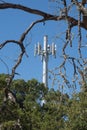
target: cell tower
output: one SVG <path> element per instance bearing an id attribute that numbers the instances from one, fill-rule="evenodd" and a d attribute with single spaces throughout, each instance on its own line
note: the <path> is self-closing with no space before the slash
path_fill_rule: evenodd
<path id="1" fill-rule="evenodd" d="M 44 36 L 44 40 L 43 49 L 42 48 L 39 42 L 36 46 L 35 44 L 34 56 L 39 55 L 41 55 L 41 59 L 43 64 L 43 69 L 42 82 L 44 83 L 45 87 L 48 87 L 48 63 L 49 55 L 53 55 L 56 59 L 56 44 L 52 43 L 52 45 L 49 45 L 48 42 L 48 36 L 46 36 L 48 35 Z"/>

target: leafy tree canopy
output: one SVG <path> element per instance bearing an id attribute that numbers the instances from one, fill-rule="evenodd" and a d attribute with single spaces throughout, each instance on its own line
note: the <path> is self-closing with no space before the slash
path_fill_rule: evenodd
<path id="1" fill-rule="evenodd" d="M 14 80 L 12 83 L 11 90 L 7 90 L 10 92 L 14 92 L 15 94 L 16 102 L 13 102 L 8 96 L 7 100 L 4 100 L 5 96 L 4 89 L 5 91 L 3 82 L 5 81 L 6 75 L 2 74 L 0 76 L 0 83 L 2 83 L 1 87 L 0 88 L 0 124 L 1 130 L 17 130 L 15 129 L 22 130 L 48 130 L 72 130 L 76 129 L 77 130 L 87 130 L 87 101 L 86 103 L 87 96 L 87 92 L 81 92 L 73 94 L 71 98 L 68 94 L 63 93 L 58 90 L 51 89 L 47 89 L 43 84 L 34 79 L 27 81 L 22 80 L 24 79 Z"/>

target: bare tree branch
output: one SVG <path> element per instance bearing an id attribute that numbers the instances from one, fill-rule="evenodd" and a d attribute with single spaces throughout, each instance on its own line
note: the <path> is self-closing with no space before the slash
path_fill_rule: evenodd
<path id="1" fill-rule="evenodd" d="M 45 13 L 45 12 L 33 9 L 32 9 L 28 7 L 26 7 L 22 5 L 10 3 L 2 3 L 4 4 L 0 4 L 0 9 L 6 9 L 10 8 L 13 9 L 17 9 L 30 13 L 42 16 L 45 18 L 47 17 L 48 18 L 53 16 L 53 15 Z"/>
<path id="2" fill-rule="evenodd" d="M 73 65 L 74 74 L 74 79 L 77 80 L 77 77 L 76 79 L 75 75 L 77 75 L 77 70 L 82 77 L 81 72 L 79 68 L 82 67 L 81 59 L 83 63 L 84 60 L 82 60 L 83 56 L 82 58 L 81 48 L 82 36 L 81 28 L 85 28 L 83 29 L 87 30 L 87 9 L 84 7 L 85 3 L 76 1 L 78 0 L 72 0 L 71 5 L 68 6 L 68 2 L 66 0 L 62 0 L 62 3 L 63 5 L 59 11 L 60 13 L 56 14 L 58 15 L 53 15 L 49 13 L 44 12 L 39 10 L 30 8 L 19 4 L 7 3 L 1 0 L 0 4 L 0 8 L 1 10 L 6 9 L 18 9 L 27 13 L 29 13 L 43 17 L 41 19 L 33 21 L 29 26 L 21 35 L 19 39 L 20 40 L 7 40 L 0 44 L 0 49 L 3 49 L 6 45 L 11 43 L 19 46 L 19 47 L 21 51 L 18 57 L 16 62 L 12 68 L 12 71 L 9 77 L 9 79 L 7 85 L 7 86 L 11 86 L 10 85 L 15 75 L 17 67 L 18 67 L 21 62 L 23 57 L 26 52 L 24 44 L 24 41 L 26 37 L 29 33 L 32 28 L 39 23 L 47 21 L 60 21 L 65 20 L 67 24 L 66 32 L 64 43 L 62 47 L 62 56 L 63 60 L 61 64 L 57 68 L 60 70 L 58 74 L 55 75 L 53 72 L 54 78 L 55 79 L 57 78 L 55 77 L 60 75 L 65 83 L 66 84 L 69 86 L 70 86 L 70 84 L 67 78 L 66 69 L 66 63 L 69 62 Z M 78 59 L 74 57 L 70 56 L 67 55 L 66 50 L 68 46 L 70 47 L 74 46 L 72 44 L 72 28 L 76 26 L 78 26 L 78 51 L 80 56 L 80 60 Z M 71 6 L 72 4 L 79 8 L 77 9 L 79 16 L 78 18 L 74 18 L 69 12 L 72 6 Z M 84 77 L 81 78 L 84 80 Z M 82 19 L 83 16 L 83 21 Z M 85 15 L 85 19 L 84 17 Z"/>
<path id="3" fill-rule="evenodd" d="M 33 26 L 40 22 L 43 22 L 45 20 L 43 19 L 39 20 L 38 20 L 32 23 L 28 28 L 27 30 L 26 28 L 26 30 L 21 36 L 19 40 L 20 41 L 12 40 L 7 40 L 4 42 L 0 44 L 0 49 L 1 49 L 5 46 L 10 43 L 15 43 L 13 44 L 19 45 L 19 46 L 21 50 L 21 52 L 19 56 L 15 65 L 13 66 L 11 76 L 10 74 L 9 79 L 7 85 L 7 86 L 11 86 L 10 85 L 15 75 L 16 68 L 18 67 L 22 60 L 24 53 L 26 53 L 25 48 L 23 44 L 23 42 L 25 38 L 28 33 L 32 28 Z"/>
<path id="4" fill-rule="evenodd" d="M 5 43 L 0 44 L 0 49 L 1 49 L 6 45 L 10 43 L 14 43 L 18 45 L 19 45 L 19 46 L 21 50 L 21 52 L 19 56 L 15 65 L 13 66 L 11 75 L 8 77 L 9 79 L 7 83 L 7 86 L 10 86 L 11 83 L 13 78 L 14 78 L 15 72 L 16 69 L 21 62 L 22 60 L 22 58 L 25 52 L 25 48 L 22 42 L 21 44 L 19 41 L 12 40 L 8 40 L 4 42 Z"/>
<path id="5" fill-rule="evenodd" d="M 33 26 L 37 24 L 37 23 L 44 22 L 46 20 L 44 19 L 40 19 L 42 20 L 38 20 L 32 23 L 25 31 L 21 36 L 19 41 L 22 43 L 24 40 L 29 31 L 33 28 Z"/>
<path id="6" fill-rule="evenodd" d="M 6 40 L 6 41 L 0 44 L 0 49 L 1 49 L 6 45 L 9 43 L 15 43 L 20 46 L 22 46 L 19 44 L 21 43 L 15 40 Z"/>
<path id="7" fill-rule="evenodd" d="M 34 14 L 39 15 L 45 18 L 43 19 L 46 20 L 56 20 L 54 21 L 65 20 L 66 19 L 66 15 L 61 16 L 57 16 L 50 14 L 47 13 L 39 10 L 32 9 L 28 7 L 26 7 L 22 5 L 10 3 L 2 3 L 4 4 L 0 4 L 0 9 L 9 9 L 7 8 L 15 9 L 19 9 L 26 12 Z M 71 23 L 71 27 L 78 25 L 78 20 L 75 19 L 70 16 L 67 16 L 67 20 Z M 82 27 L 85 29 L 87 29 L 87 26 L 85 25 L 84 24 L 82 21 L 81 26 Z"/>

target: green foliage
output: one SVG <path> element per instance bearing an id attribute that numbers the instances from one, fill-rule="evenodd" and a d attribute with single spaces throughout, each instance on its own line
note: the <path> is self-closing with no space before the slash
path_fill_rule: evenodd
<path id="1" fill-rule="evenodd" d="M 3 74 L 0 74 L 0 90 L 4 87 L 6 86 L 6 81 L 7 75 Z"/>
<path id="2" fill-rule="evenodd" d="M 0 74 L 0 106 L 2 104 L 3 96 L 4 98 L 3 91 L 6 85 L 6 81 L 7 75 L 3 74 Z"/>
<path id="3" fill-rule="evenodd" d="M 86 102 L 87 98 L 87 93 L 83 92 L 85 93 L 80 92 L 82 93 L 79 93 L 75 95 L 73 95 L 72 99 L 70 99 L 68 108 L 67 109 L 68 120 L 67 120 L 66 124 L 66 128 L 70 130 L 76 130 L 74 129 L 79 130 L 87 130 L 87 100 Z"/>
<path id="4" fill-rule="evenodd" d="M 4 94 L 4 89 L 3 89 L 6 83 L 5 81 L 6 77 L 6 76 L 2 74 L 0 77 L 1 86 L 3 86 L 0 90 L 0 124 L 1 130 L 87 130 L 87 94 L 86 90 L 84 93 L 83 91 L 73 95 L 72 96 L 71 98 L 66 94 L 60 92 L 60 91 L 52 89 L 48 90 L 49 89 L 45 88 L 43 84 L 38 82 L 37 80 L 33 79 L 26 82 L 23 80 L 14 80 L 11 87 L 11 90 L 15 92 L 18 103 L 13 103 L 12 101 L 8 100 L 5 102 L 3 102 Z M 24 107 L 20 107 L 19 102 L 22 102 L 23 106 Z"/>

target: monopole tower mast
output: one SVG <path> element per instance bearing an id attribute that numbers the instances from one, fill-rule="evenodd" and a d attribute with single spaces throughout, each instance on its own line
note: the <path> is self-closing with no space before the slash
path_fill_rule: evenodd
<path id="1" fill-rule="evenodd" d="M 56 46 L 53 42 L 52 45 L 49 45 L 48 42 L 48 36 L 46 35 L 44 36 L 43 49 L 42 48 L 39 42 L 37 45 L 35 45 L 34 55 L 41 55 L 41 59 L 43 64 L 43 69 L 42 82 L 44 83 L 45 87 L 48 87 L 48 65 L 49 55 L 53 54 L 52 55 L 56 58 Z"/>

